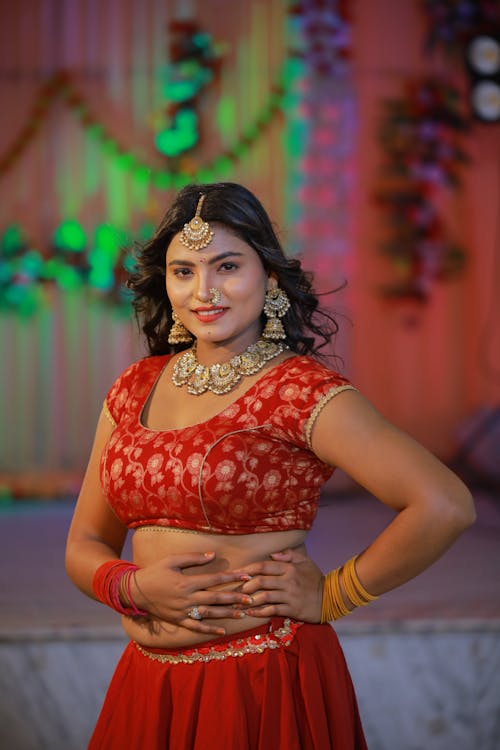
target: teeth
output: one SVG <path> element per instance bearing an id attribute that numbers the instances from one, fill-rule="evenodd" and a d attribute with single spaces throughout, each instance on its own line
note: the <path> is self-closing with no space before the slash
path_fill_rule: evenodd
<path id="1" fill-rule="evenodd" d="M 224 311 L 221 309 L 213 309 L 215 310 L 203 311 L 197 311 L 197 315 L 204 317 L 204 316 L 209 317 L 220 313 Z"/>

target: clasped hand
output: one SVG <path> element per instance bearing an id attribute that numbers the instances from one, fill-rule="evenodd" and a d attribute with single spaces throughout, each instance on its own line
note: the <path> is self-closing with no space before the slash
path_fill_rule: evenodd
<path id="1" fill-rule="evenodd" d="M 193 574 L 186 575 L 182 570 L 196 566 L 202 566 L 214 560 L 215 553 L 168 555 L 161 560 L 136 572 L 132 585 L 133 598 L 137 606 L 148 611 L 152 617 L 182 626 L 192 631 L 209 634 L 224 634 L 224 629 L 214 623 L 210 624 L 209 620 L 240 619 L 246 615 L 257 617 L 287 616 L 310 622 L 320 622 L 323 577 L 321 571 L 308 556 L 296 550 L 286 550 L 272 555 L 270 560 L 250 564 L 237 571 Z M 187 615 L 194 606 L 198 609 L 202 619 L 197 621 Z M 213 588 L 236 582 L 240 584 L 235 590 L 222 590 Z"/>

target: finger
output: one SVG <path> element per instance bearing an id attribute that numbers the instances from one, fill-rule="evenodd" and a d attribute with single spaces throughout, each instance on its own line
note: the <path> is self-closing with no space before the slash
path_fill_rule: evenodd
<path id="1" fill-rule="evenodd" d="M 198 565 L 204 565 L 214 560 L 216 554 L 212 551 L 202 553 L 178 554 L 172 554 L 165 558 L 168 563 L 169 567 L 172 567 L 181 569 Z"/>
<path id="2" fill-rule="evenodd" d="M 198 609 L 203 621 L 214 619 L 220 620 L 229 618 L 232 619 L 244 619 L 246 616 L 246 609 L 236 609 L 233 607 L 215 607 L 199 606 Z"/>
<path id="3" fill-rule="evenodd" d="M 271 604 L 262 607 L 247 609 L 245 611 L 248 616 L 253 617 L 261 617 L 286 616 L 290 615 L 290 610 L 287 604 L 281 603 Z"/>
<path id="4" fill-rule="evenodd" d="M 287 570 L 290 563 L 277 561 L 270 560 L 266 561 L 263 561 L 250 564 L 238 570 L 232 572 L 249 575 L 253 577 L 257 575 L 283 575 Z"/>
<path id="5" fill-rule="evenodd" d="M 281 591 L 285 589 L 287 580 L 283 575 L 279 576 L 266 575 L 262 576 L 259 575 L 252 578 L 252 580 L 246 583 L 241 587 L 241 591 L 245 594 L 250 595 L 255 595 L 255 593 L 264 590 L 276 590 Z"/>
<path id="6" fill-rule="evenodd" d="M 197 591 L 192 597 L 196 599 L 197 605 L 212 606 L 222 605 L 220 606 L 236 605 L 245 607 L 253 604 L 253 597 L 247 594 L 242 593 L 238 591 Z"/>
<path id="7" fill-rule="evenodd" d="M 226 572 L 206 573 L 195 575 L 186 576 L 186 588 L 192 592 L 210 589 L 228 583 L 244 583 L 250 580 L 251 576 L 245 572 L 237 571 Z M 241 586 L 237 588 L 241 589 Z"/>
<path id="8" fill-rule="evenodd" d="M 305 552 L 295 548 L 289 548 L 276 553 L 273 553 L 269 556 L 273 559 L 295 563 L 299 563 L 304 561 L 309 558 Z"/>
<path id="9" fill-rule="evenodd" d="M 284 551 L 283 552 L 271 553 L 270 557 L 275 561 L 284 562 L 288 562 L 288 563 L 292 562 L 292 556 L 290 552 Z"/>
<path id="10" fill-rule="evenodd" d="M 223 627 L 215 625 L 205 622 L 194 620 L 191 618 L 186 618 L 179 622 L 179 625 L 189 630 L 194 632 L 221 636 L 225 635 L 226 631 Z"/>
<path id="11" fill-rule="evenodd" d="M 286 604 L 288 601 L 284 591 L 276 590 L 272 590 L 268 591 L 260 591 L 252 597 L 253 600 L 249 607 L 248 605 L 244 607 L 244 611 L 248 612 L 251 609 L 259 608 L 263 606 L 267 606 L 271 604 Z"/>

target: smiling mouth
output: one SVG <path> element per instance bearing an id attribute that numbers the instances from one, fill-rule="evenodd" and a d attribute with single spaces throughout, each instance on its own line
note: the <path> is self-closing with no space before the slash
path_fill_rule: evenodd
<path id="1" fill-rule="evenodd" d="M 199 308 L 193 311 L 193 312 L 198 319 L 205 320 L 213 320 L 226 312 L 227 308 L 218 307 L 220 308 Z"/>

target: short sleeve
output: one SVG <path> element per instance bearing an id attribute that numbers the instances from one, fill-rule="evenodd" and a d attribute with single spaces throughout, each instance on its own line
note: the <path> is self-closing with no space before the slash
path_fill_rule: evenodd
<path id="1" fill-rule="evenodd" d="M 285 432 L 286 437 L 297 446 L 307 450 L 312 450 L 311 442 L 314 425 L 319 415 L 328 402 L 344 391 L 351 390 L 356 390 L 355 386 L 346 378 L 337 372 L 330 370 L 316 361 L 306 357 L 301 357 L 291 361 L 276 389 L 273 419 L 273 423 Z"/>
<path id="2" fill-rule="evenodd" d="M 344 383 L 331 386 L 317 401 L 308 418 L 306 419 L 304 427 L 304 437 L 307 447 L 312 451 L 312 433 L 314 425 L 320 413 L 329 401 L 339 394 L 347 390 L 357 390 L 350 382 L 342 382 Z"/>
<path id="3" fill-rule="evenodd" d="M 137 377 L 139 363 L 137 362 L 128 367 L 115 381 L 109 390 L 104 401 L 103 408 L 104 414 L 114 427 L 119 423 L 125 412 L 129 411 L 130 403 Z"/>

